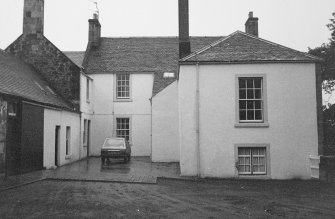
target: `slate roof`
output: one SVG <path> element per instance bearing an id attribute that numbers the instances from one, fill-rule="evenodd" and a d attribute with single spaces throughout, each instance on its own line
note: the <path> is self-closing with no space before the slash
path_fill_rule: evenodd
<path id="1" fill-rule="evenodd" d="M 48 85 L 34 69 L 29 65 L 23 62 L 17 58 L 11 55 L 0 49 L 0 93 L 17 96 L 18 97 L 45 105 L 63 109 L 71 110 L 71 106 L 53 91 Z"/>
<path id="2" fill-rule="evenodd" d="M 216 42 L 197 51 L 182 59 L 180 63 L 195 62 L 225 62 L 229 63 L 242 62 L 312 62 L 317 62 L 322 61 L 321 59 L 308 54 L 291 49 L 271 42 L 246 33 L 240 31 L 236 31 L 230 35 L 221 39 Z"/>
<path id="3" fill-rule="evenodd" d="M 85 51 L 63 51 L 64 54 L 77 65 L 77 66 L 82 67 L 83 62 L 85 54 Z"/>
<path id="4" fill-rule="evenodd" d="M 148 72 L 155 73 L 153 89 L 153 96 L 162 90 L 171 83 L 177 79 L 175 78 L 163 78 L 163 72 L 178 72 L 179 49 L 178 38 L 176 37 L 132 37 L 130 38 L 101 38 L 100 46 L 95 49 L 91 49 L 87 54 L 86 61 L 83 65 L 87 74 L 128 72 L 133 73 Z M 195 51 L 218 40 L 223 37 L 191 37 L 191 50 Z"/>

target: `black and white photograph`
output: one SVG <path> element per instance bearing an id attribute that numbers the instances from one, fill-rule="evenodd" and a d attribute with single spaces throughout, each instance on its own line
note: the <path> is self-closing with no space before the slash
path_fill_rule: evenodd
<path id="1" fill-rule="evenodd" d="M 0 218 L 335 218 L 335 0 L 88 0 L 0 0 Z"/>

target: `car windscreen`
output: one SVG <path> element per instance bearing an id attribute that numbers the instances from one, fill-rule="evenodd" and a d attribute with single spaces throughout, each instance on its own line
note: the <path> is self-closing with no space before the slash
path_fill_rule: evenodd
<path id="1" fill-rule="evenodd" d="M 103 148 L 125 148 L 125 144 L 123 139 L 116 139 L 106 138 L 106 139 L 103 145 Z"/>

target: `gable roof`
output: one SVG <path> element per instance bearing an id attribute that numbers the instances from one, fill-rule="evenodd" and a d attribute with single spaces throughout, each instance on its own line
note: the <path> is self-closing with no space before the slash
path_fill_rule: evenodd
<path id="1" fill-rule="evenodd" d="M 86 62 L 83 65 L 87 74 L 116 73 L 122 72 L 137 73 L 145 72 L 154 73 L 153 96 L 162 90 L 171 83 L 177 79 L 175 78 L 163 78 L 164 72 L 172 72 L 177 73 L 178 69 L 179 51 L 179 42 L 178 37 L 132 37 L 128 38 L 101 38 L 100 45 L 98 48 L 91 48 L 87 53 L 85 58 Z M 199 49 L 223 37 L 191 37 L 191 49 L 194 51 Z"/>
<path id="2" fill-rule="evenodd" d="M 82 67 L 85 54 L 85 51 L 63 51 L 64 54 L 77 65 L 77 66 Z"/>
<path id="3" fill-rule="evenodd" d="M 63 109 L 72 110 L 70 105 L 64 100 L 55 93 L 49 86 L 33 68 L 29 65 L 23 62 L 14 56 L 9 54 L 4 51 L 0 49 L 0 93 L 16 96 L 20 97 L 24 99 L 54 107 Z"/>
<path id="4" fill-rule="evenodd" d="M 230 35 L 219 40 L 197 51 L 182 59 L 181 58 L 181 63 L 192 62 L 225 62 L 229 63 L 244 62 L 318 62 L 322 61 L 321 59 L 305 53 L 282 46 L 249 34 L 240 31 L 236 31 Z"/>

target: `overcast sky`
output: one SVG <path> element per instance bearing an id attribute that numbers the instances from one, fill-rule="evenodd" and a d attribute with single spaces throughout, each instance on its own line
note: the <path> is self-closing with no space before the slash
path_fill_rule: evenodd
<path id="1" fill-rule="evenodd" d="M 327 42 L 330 35 L 326 25 L 331 17 L 332 12 L 335 12 L 335 0 L 204 0 L 189 0 L 190 10 L 190 35 L 197 36 L 225 36 L 237 30 L 244 31 L 244 24 L 250 11 L 254 11 L 254 16 L 259 18 L 259 37 L 302 51 L 307 51 L 308 46 L 313 48 Z M 127 36 L 178 36 L 178 0 L 97 0 L 100 11 L 100 19 L 103 37 Z M 45 0 L 45 28 L 44 35 L 60 49 L 64 51 L 82 51 L 86 49 L 88 30 L 88 19 L 92 17 L 94 6 L 89 0 Z M 22 33 L 23 5 L 23 0 L 0 0 L 0 48 L 4 49 Z"/>

